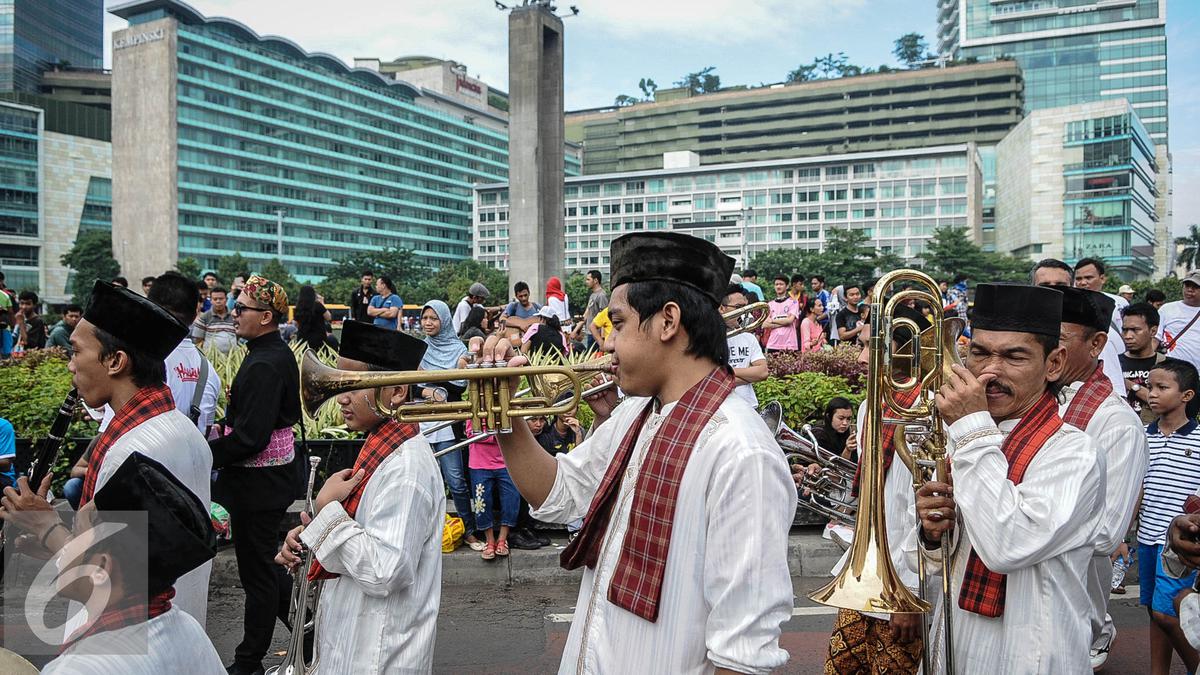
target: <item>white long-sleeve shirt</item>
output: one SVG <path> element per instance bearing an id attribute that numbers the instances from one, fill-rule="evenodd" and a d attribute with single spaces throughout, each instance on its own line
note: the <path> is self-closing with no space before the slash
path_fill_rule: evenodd
<path id="1" fill-rule="evenodd" d="M 796 507 L 796 493 L 784 455 L 757 413 L 741 398 L 730 394 L 700 433 L 680 484 L 657 622 L 651 623 L 606 600 L 628 526 L 635 487 L 648 445 L 675 404 L 670 404 L 647 417 L 624 476 L 596 568 L 585 570 L 559 673 L 709 673 L 719 666 L 746 673 L 765 673 L 786 663 L 788 653 L 779 647 L 780 626 L 792 616 L 793 592 L 787 564 L 787 535 Z M 648 402 L 647 398 L 628 398 L 589 438 L 569 453 L 557 455 L 558 471 L 547 500 L 531 515 L 542 520 L 565 523 L 584 516 L 622 439 Z"/>
<path id="2" fill-rule="evenodd" d="M 196 425 L 204 433 L 213 423 L 220 390 L 220 381 L 215 369 L 209 364 L 205 383 L 199 383 L 202 355 L 190 338 L 185 338 L 165 359 L 166 382 L 178 410 L 188 417 L 196 386 L 204 386 L 199 406 L 200 415 Z M 104 415 L 100 425 L 101 432 L 107 428 L 114 416 L 111 406 L 105 405 L 103 409 Z"/>
<path id="3" fill-rule="evenodd" d="M 41 671 L 43 675 L 97 675 L 115 673 L 126 675 L 162 675 L 166 673 L 186 673 L 198 675 L 223 675 L 226 671 L 217 652 L 201 625 L 191 616 L 177 607 L 173 607 L 169 611 L 146 622 L 96 634 L 80 640 L 51 662 Z"/>
<path id="4" fill-rule="evenodd" d="M 1105 491 L 1104 465 L 1094 439 L 1066 424 L 1046 442 L 1029 465 L 1020 485 L 1007 479 L 1008 465 L 1000 445 L 1019 420 L 995 423 L 987 412 L 976 412 L 957 421 L 949 427 L 958 522 L 954 532 L 958 541 L 952 567 L 954 652 L 955 668 L 958 673 L 1003 673 L 1011 675 L 1090 672 L 1089 646 L 1093 635 L 1087 617 L 1092 610 L 1085 579 L 1097 538 Z M 1006 574 L 1006 603 L 1002 617 L 992 618 L 959 609 L 957 602 L 970 552 L 975 551 L 992 571 Z M 935 604 L 931 633 L 935 674 L 944 672 L 944 639 L 941 634 L 943 608 L 939 593 L 932 599 Z M 938 573 L 941 549 L 928 550 L 918 542 L 915 528 L 904 544 L 911 566 L 919 554 L 927 557 L 931 574 Z"/>
<path id="5" fill-rule="evenodd" d="M 330 572 L 342 575 L 324 582 L 316 623 L 316 644 L 319 656 L 318 673 L 431 673 L 440 599 L 442 559 L 441 546 L 445 507 L 445 494 L 441 474 L 428 441 L 418 434 L 382 462 L 367 484 L 353 520 L 339 502 L 327 504 L 301 533 L 301 541 L 313 550 L 318 561 Z"/>

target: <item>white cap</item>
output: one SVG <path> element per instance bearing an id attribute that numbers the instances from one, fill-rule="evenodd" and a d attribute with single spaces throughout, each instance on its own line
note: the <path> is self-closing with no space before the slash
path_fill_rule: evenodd
<path id="1" fill-rule="evenodd" d="M 1118 291 L 1118 294 L 1133 294 L 1135 291 L 1130 285 L 1126 284 L 1121 286 Z"/>
<path id="2" fill-rule="evenodd" d="M 538 310 L 537 315 L 540 317 L 548 318 L 552 318 L 557 316 L 554 310 L 548 305 L 544 305 Z"/>

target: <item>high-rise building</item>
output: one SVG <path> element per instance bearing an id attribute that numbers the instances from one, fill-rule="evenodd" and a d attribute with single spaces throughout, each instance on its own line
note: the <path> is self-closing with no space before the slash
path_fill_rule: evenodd
<path id="1" fill-rule="evenodd" d="M 820 249 L 833 229 L 863 230 L 878 249 L 911 259 L 920 259 L 936 227 L 964 228 L 978 237 L 982 217 L 980 161 L 975 143 L 902 150 L 729 164 L 701 164 L 699 155 L 689 152 L 665 153 L 659 169 L 568 177 L 565 181 L 565 266 L 568 273 L 597 269 L 608 273 L 610 241 L 628 232 L 659 230 L 681 231 L 714 242 L 743 266 L 758 253 L 781 248 Z M 500 269 L 508 269 L 511 247 L 522 245 L 510 237 L 511 200 L 508 184 L 479 185 L 476 190 L 474 258 Z"/>
<path id="2" fill-rule="evenodd" d="M 277 258 L 302 281 L 321 280 L 337 258 L 359 251 L 403 245 L 434 266 L 470 256 L 473 184 L 506 180 L 508 168 L 507 118 L 368 68 L 352 68 L 329 54 L 310 53 L 283 37 L 261 36 L 235 20 L 206 17 L 179 0 L 137 0 L 109 9 L 130 24 L 113 35 L 114 252 L 129 278 L 171 269 L 180 257 L 190 257 L 210 269 L 220 257 L 237 252 L 257 264 Z M 567 149 L 566 172 L 579 173 L 579 160 Z"/>
<path id="3" fill-rule="evenodd" d="M 1034 111 L 997 147 L 998 199 L 995 232 L 997 248 L 1034 259 L 1054 256 L 1071 264 L 1086 256 L 1104 259 L 1111 271 L 1126 279 L 1150 277 L 1155 268 L 1158 216 L 1155 209 L 1159 168 L 1150 134 L 1126 100 L 1108 100 Z"/>
<path id="4" fill-rule="evenodd" d="M 637 171 L 659 168 L 663 152 L 695 151 L 703 164 L 723 164 L 852 153 L 903 150 L 969 142 L 993 146 L 1022 119 L 1023 85 L 1019 67 L 1010 61 L 910 70 L 752 88 L 735 88 L 707 94 L 689 95 L 687 89 L 658 92 L 656 101 L 621 107 L 571 112 L 566 117 L 566 140 L 583 143 L 586 174 Z"/>
<path id="5" fill-rule="evenodd" d="M 0 171 L 6 177 L 0 191 L 0 264 L 10 288 L 37 291 L 44 301 L 55 305 L 69 301 L 68 281 L 70 273 L 61 262 L 61 256 L 70 250 L 79 230 L 111 228 L 111 155 L 106 114 L 97 109 L 44 99 L 33 94 L 0 94 Z"/>
<path id="6" fill-rule="evenodd" d="M 938 47 L 943 56 L 991 61 L 1012 57 L 1021 67 L 1025 81 L 1024 102 L 1027 111 L 1122 97 L 1128 99 L 1156 143 L 1166 144 L 1168 130 L 1167 119 L 1166 0 L 938 0 Z"/>
<path id="7" fill-rule="evenodd" d="M 0 91 L 17 91 L 35 93 L 40 90 L 42 73 L 56 66 L 68 66 L 87 69 L 100 69 L 103 64 L 103 0 L 0 0 L 0 81 Z"/>

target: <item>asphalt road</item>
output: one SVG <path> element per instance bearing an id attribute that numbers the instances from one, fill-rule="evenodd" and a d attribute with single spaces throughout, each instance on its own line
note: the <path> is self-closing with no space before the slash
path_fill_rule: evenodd
<path id="1" fill-rule="evenodd" d="M 577 587 L 529 585 L 508 588 L 449 586 L 443 589 L 435 659 L 435 673 L 470 673 L 521 674 L 555 672 L 567 636 L 577 594 Z M 809 602 L 805 594 L 820 585 L 821 580 L 796 580 L 797 604 L 793 617 L 785 624 L 782 643 L 792 656 L 787 665 L 776 672 L 794 674 L 821 674 L 827 646 L 827 640 L 835 610 Z M 1131 586 L 1129 595 L 1115 598 L 1110 607 L 1118 628 L 1118 637 L 1104 672 L 1114 674 L 1148 672 L 1148 619 L 1144 609 L 1136 605 L 1137 587 Z M 210 595 L 208 630 L 223 659 L 228 661 L 240 636 L 241 598 L 239 589 L 218 589 Z M 288 635 L 280 624 L 275 634 L 275 645 L 281 650 Z M 1184 675 L 1185 670 L 1177 661 L 1171 675 Z M 278 659 L 269 656 L 268 665 Z"/>

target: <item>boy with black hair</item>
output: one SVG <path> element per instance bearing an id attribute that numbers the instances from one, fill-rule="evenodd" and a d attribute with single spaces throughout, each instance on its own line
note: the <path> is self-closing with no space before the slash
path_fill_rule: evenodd
<path id="1" fill-rule="evenodd" d="M 17 324 L 20 328 L 18 343 L 27 350 L 44 348 L 47 340 L 47 332 L 44 321 L 38 312 L 39 298 L 35 292 L 26 290 L 21 292 L 18 296 L 18 305 Z"/>
<path id="2" fill-rule="evenodd" d="M 1150 303 L 1137 303 L 1125 308 L 1122 317 L 1122 334 L 1125 350 L 1119 357 L 1127 393 L 1126 400 L 1139 416 L 1143 424 L 1150 424 L 1157 417 L 1148 405 L 1149 397 L 1148 379 L 1151 369 L 1166 358 L 1165 354 L 1159 353 L 1156 335 L 1160 321 L 1158 312 Z"/>
<path id="3" fill-rule="evenodd" d="M 1143 483 L 1137 536 L 1141 601 L 1150 615 L 1150 650 L 1152 675 L 1166 675 L 1171 668 L 1172 650 L 1180 656 L 1189 672 L 1196 672 L 1200 658 L 1181 630 L 1174 599 L 1183 590 L 1192 586 L 1195 576 L 1194 571 L 1182 578 L 1176 578 L 1164 571 L 1161 558 L 1169 527 L 1173 519 L 1184 510 L 1184 501 L 1200 487 L 1200 435 L 1194 418 L 1200 377 L 1192 364 L 1179 359 L 1167 358 L 1152 369 L 1149 378 L 1149 406 L 1159 418 L 1146 428 L 1149 451 L 1149 465 Z"/>

